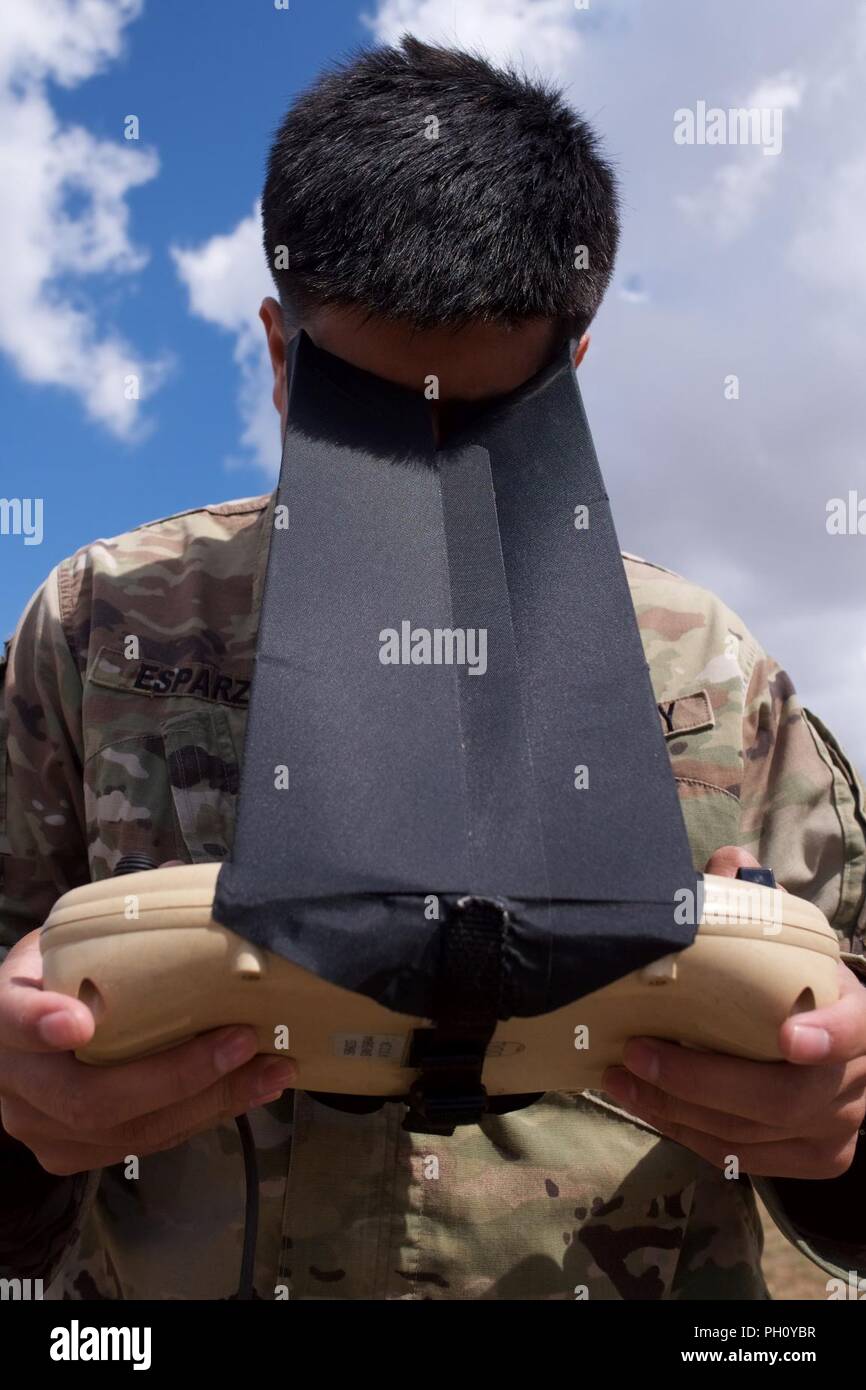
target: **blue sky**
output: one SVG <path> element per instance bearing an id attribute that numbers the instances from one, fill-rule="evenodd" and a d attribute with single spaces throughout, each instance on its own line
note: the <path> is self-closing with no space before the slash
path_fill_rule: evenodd
<path id="1" fill-rule="evenodd" d="M 866 147 L 863 140 L 863 92 L 866 88 L 866 0 L 821 7 L 808 0 L 729 0 L 723 7 L 673 0 L 593 0 L 581 13 L 570 0 L 295 0 L 286 13 L 263 0 L 19 0 L 0 9 L 0 179 L 8 209 L 0 224 L 0 498 L 44 498 L 44 541 L 36 547 L 0 534 L 0 635 L 10 632 L 27 598 L 58 560 L 86 542 L 187 507 L 267 490 L 278 465 L 278 436 L 256 308 L 271 286 L 260 248 L 256 206 L 269 139 L 293 93 L 360 41 L 393 41 L 405 30 L 479 49 L 555 79 L 599 129 L 622 179 L 624 232 L 617 273 L 597 322 L 580 379 L 623 545 L 719 592 L 790 672 L 804 700 L 829 724 L 861 767 L 866 766 L 866 534 L 828 535 L 827 505 L 854 490 L 866 509 L 863 365 L 866 360 Z M 775 154 L 755 145 L 677 143 L 675 112 L 699 105 L 777 109 L 784 117 L 784 140 Z M 141 378 L 141 401 L 125 402 L 120 384 L 131 370 Z M 123 140 L 124 117 L 140 118 L 140 141 Z M 735 401 L 723 389 L 731 373 L 740 383 Z"/>
<path id="2" fill-rule="evenodd" d="M 140 442 L 124 442 L 98 422 L 86 420 L 77 396 L 52 386 L 26 383 L 7 357 L 0 354 L 0 417 L 4 422 L 0 470 L 0 496 L 44 498 L 44 543 L 26 547 L 21 537 L 0 538 L 0 633 L 8 634 L 30 594 L 56 562 L 96 536 L 112 536 L 144 521 L 205 502 L 264 492 L 269 484 L 260 467 L 248 462 L 228 472 L 223 460 L 244 455 L 238 448 L 237 373 L 228 336 L 192 315 L 168 247 L 198 243 L 247 214 L 260 190 L 269 137 L 291 97 L 331 57 L 370 37 L 350 0 L 292 0 L 289 13 L 277 13 L 269 4 L 226 0 L 193 0 L 180 4 L 156 0 L 125 30 L 125 54 L 100 74 L 68 90 L 50 82 L 50 101 L 63 124 L 80 125 L 102 140 L 121 141 L 125 115 L 140 116 L 140 144 L 159 152 L 159 174 L 128 195 L 131 240 L 150 257 L 139 274 L 82 276 L 69 290 L 93 302 L 100 331 L 112 324 L 148 358 L 170 354 L 174 364 L 145 410 L 149 434 Z M 15 216 L 14 188 L 7 207 Z"/>

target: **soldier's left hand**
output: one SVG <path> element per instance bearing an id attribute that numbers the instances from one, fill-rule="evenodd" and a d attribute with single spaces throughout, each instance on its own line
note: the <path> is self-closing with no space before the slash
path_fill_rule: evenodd
<path id="1" fill-rule="evenodd" d="M 780 1046 L 786 1061 L 774 1063 L 753 1062 L 715 1053 L 697 1052 L 654 1039 L 634 1038 L 626 1044 L 623 1067 L 608 1068 L 603 1081 L 604 1088 L 618 1104 L 722 1169 L 736 1156 L 739 1171 L 758 1176 L 816 1179 L 836 1178 L 850 1168 L 866 1110 L 866 989 L 846 966 L 840 965 L 840 998 L 834 1005 L 786 1020 L 780 1031 Z M 712 856 L 705 871 L 734 877 L 739 866 L 757 867 L 757 860 L 739 848 L 725 847 Z"/>

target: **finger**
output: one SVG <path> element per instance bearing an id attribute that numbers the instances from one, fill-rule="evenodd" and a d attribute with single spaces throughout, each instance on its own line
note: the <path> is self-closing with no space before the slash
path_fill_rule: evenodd
<path id="1" fill-rule="evenodd" d="M 654 1039 L 638 1038 L 627 1041 L 623 1056 L 624 1065 L 635 1076 L 683 1101 L 700 1106 L 711 1095 L 714 1108 L 721 1112 L 777 1127 L 804 1130 L 816 1114 L 824 1112 L 835 1100 L 845 1080 L 845 1068 L 838 1064 L 812 1068 L 795 1067 L 786 1062 L 757 1062 L 715 1053 L 699 1051 Z"/>
<path id="2" fill-rule="evenodd" d="M 64 1142 L 48 1141 L 39 1144 L 38 1150 L 31 1150 L 42 1168 L 52 1176 L 67 1177 L 81 1173 L 97 1171 L 123 1160 L 124 1156 L 100 1146 L 77 1142 L 71 1143 L 68 1139 Z"/>
<path id="3" fill-rule="evenodd" d="M 664 1133 L 672 1126 L 691 1129 L 734 1146 L 800 1141 L 806 1141 L 823 1147 L 844 1145 L 856 1137 L 863 1122 L 865 1109 L 862 1082 L 856 1094 L 841 1097 L 827 1110 L 818 1112 L 809 1127 L 791 1125 L 774 1127 L 716 1111 L 706 1107 L 689 1105 L 635 1080 L 622 1068 L 610 1068 L 604 1079 L 604 1088 L 628 1111 Z"/>
<path id="4" fill-rule="evenodd" d="M 140 1147 L 138 1152 L 133 1155 L 128 1152 L 129 1146 L 110 1150 L 102 1166 L 118 1163 L 127 1162 L 130 1157 L 143 1157 L 172 1150 L 201 1134 L 206 1133 L 223 1126 L 231 1125 L 234 1119 L 252 1109 L 277 1100 L 282 1092 L 276 1094 L 256 1099 L 253 1103 L 239 1107 L 236 1103 L 221 1113 L 206 1118 L 156 1142 L 150 1142 L 146 1148 Z"/>
<path id="5" fill-rule="evenodd" d="M 238 1114 L 277 1097 L 283 1089 L 272 1068 L 280 1068 L 280 1059 L 258 1057 L 192 1099 L 135 1118 L 122 1125 L 75 1130 L 62 1120 L 45 1114 L 25 1100 L 15 1097 L 4 1099 L 0 1108 L 3 1126 L 7 1133 L 34 1149 L 39 1144 L 67 1144 L 80 1142 L 99 1147 L 104 1152 L 122 1147 L 124 1152 L 146 1153 L 186 1132 L 215 1124 L 221 1115 Z"/>
<path id="6" fill-rule="evenodd" d="M 251 1105 L 239 1110 L 235 1109 L 225 1112 L 182 1131 L 169 1139 L 151 1145 L 147 1150 L 148 1154 L 162 1153 L 178 1147 L 194 1137 L 225 1125 L 231 1125 L 235 1118 L 249 1110 L 268 1103 L 279 1098 L 279 1095 L 257 1101 L 255 1106 Z"/>
<path id="7" fill-rule="evenodd" d="M 151 1057 L 110 1067 L 90 1067 L 68 1054 L 51 1059 L 23 1056 L 14 1059 L 0 1052 L 0 1092 L 16 1094 L 36 1108 L 75 1129 L 92 1130 L 111 1127 L 193 1097 L 250 1060 L 259 1051 L 255 1032 L 250 1026 L 217 1030 Z M 294 1077 L 297 1068 L 286 1059 L 287 1074 Z"/>
<path id="8" fill-rule="evenodd" d="M 108 1144 L 65 1140 L 40 1140 L 32 1151 L 40 1164 L 46 1171 L 56 1176 L 71 1176 L 79 1173 L 95 1171 L 120 1164 L 127 1164 L 131 1158 L 145 1157 L 150 1154 L 172 1150 L 198 1134 L 204 1133 L 223 1124 L 229 1124 L 236 1115 L 245 1111 L 236 1110 L 211 1118 L 168 1138 L 146 1150 L 131 1152 L 129 1145 L 124 1145 L 115 1140 Z"/>
<path id="9" fill-rule="evenodd" d="M 776 1127 L 681 1100 L 645 1082 L 638 1080 L 623 1067 L 611 1067 L 604 1075 L 602 1085 L 610 1095 L 632 1113 L 646 1120 L 659 1130 L 672 1125 L 689 1128 L 731 1143 L 747 1144 L 778 1141 L 802 1137 L 795 1130 L 787 1127 Z"/>
<path id="10" fill-rule="evenodd" d="M 42 960 L 39 944 L 40 931 L 35 931 L 22 938 L 9 952 L 0 970 L 0 1048 L 12 1051 L 37 1052 L 65 1051 L 84 1046 L 93 1037 L 95 1022 L 89 1009 L 79 1000 L 58 993 L 42 990 Z"/>
<path id="11" fill-rule="evenodd" d="M 185 1104 L 170 1107 L 139 1117 L 123 1126 L 122 1143 L 135 1152 L 145 1154 L 176 1146 L 194 1133 L 199 1133 L 254 1108 L 278 1099 L 285 1088 L 286 1059 L 269 1057 L 256 1059 L 239 1073 L 225 1079 Z"/>
<path id="12" fill-rule="evenodd" d="M 784 1022 L 780 1030 L 780 1046 L 788 1062 L 810 1065 L 832 1061 L 849 1061 L 866 1054 L 866 989 L 851 970 L 839 963 L 840 997 L 836 1003 L 807 1013 L 798 1014 Z"/>
<path id="13" fill-rule="evenodd" d="M 736 878 L 737 870 L 742 867 L 755 868 L 761 867 L 759 862 L 751 853 L 736 846 L 727 845 L 719 848 L 710 857 L 705 868 L 705 872 L 727 877 Z"/>

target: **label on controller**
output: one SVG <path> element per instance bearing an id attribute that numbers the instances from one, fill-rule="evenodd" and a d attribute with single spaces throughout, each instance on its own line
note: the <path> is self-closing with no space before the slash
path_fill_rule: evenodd
<path id="1" fill-rule="evenodd" d="M 405 1035 L 387 1035 L 363 1033 L 342 1033 L 331 1036 L 332 1054 L 339 1057 L 401 1062 L 406 1048 L 407 1040 Z M 525 1050 L 524 1043 L 492 1040 L 485 1051 L 488 1058 L 501 1058 L 515 1055 Z"/>
<path id="2" fill-rule="evenodd" d="M 391 1061 L 401 1061 L 406 1045 L 406 1035 L 384 1035 L 364 1033 L 343 1033 L 332 1035 L 331 1041 L 332 1051 L 335 1056 L 368 1060 Z"/>

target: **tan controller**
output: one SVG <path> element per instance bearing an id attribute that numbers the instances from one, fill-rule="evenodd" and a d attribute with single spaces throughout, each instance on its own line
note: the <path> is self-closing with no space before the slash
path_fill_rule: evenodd
<path id="1" fill-rule="evenodd" d="M 336 986 L 214 923 L 211 913 L 219 863 L 141 871 L 74 889 L 58 899 L 41 933 L 45 988 L 83 999 L 97 1019 L 94 1037 L 76 1056 L 92 1064 L 119 1063 L 175 1045 L 205 1031 L 232 1024 L 250 1024 L 257 1030 L 261 1051 L 281 1053 L 298 1062 L 300 1089 L 360 1095 L 404 1096 L 419 1073 L 405 1065 L 413 1030 L 430 1025 L 428 1020 L 393 1012 L 366 997 Z M 703 912 L 694 944 L 546 1015 L 500 1021 L 489 1047 L 482 1078 L 489 1095 L 599 1088 L 605 1067 L 620 1062 L 625 1039 L 642 1034 L 753 1059 L 779 1060 L 778 1028 L 790 1014 L 834 1003 L 838 996 L 839 943 L 822 913 L 811 904 L 781 890 L 705 874 Z"/>

